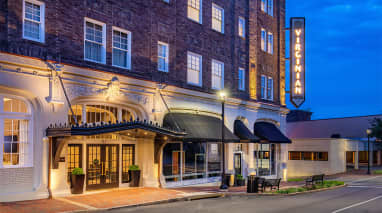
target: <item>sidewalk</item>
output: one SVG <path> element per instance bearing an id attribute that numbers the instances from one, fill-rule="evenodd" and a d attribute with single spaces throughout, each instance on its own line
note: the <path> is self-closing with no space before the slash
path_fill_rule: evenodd
<path id="1" fill-rule="evenodd" d="M 116 189 L 104 192 L 82 195 L 77 195 L 66 197 L 58 197 L 58 198 L 16 202 L 0 203 L 0 213 L 55 213 L 70 212 L 96 210 L 131 206 L 144 205 L 181 200 L 185 200 L 198 199 L 202 197 L 216 197 L 217 195 L 212 193 L 194 192 L 184 192 L 171 189 L 151 188 L 131 188 L 129 189 Z"/>

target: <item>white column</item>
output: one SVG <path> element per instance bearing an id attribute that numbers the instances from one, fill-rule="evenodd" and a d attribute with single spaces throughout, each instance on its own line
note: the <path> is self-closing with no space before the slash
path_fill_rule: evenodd
<path id="1" fill-rule="evenodd" d="M 141 181 L 140 185 L 146 187 L 157 187 L 159 186 L 158 177 L 158 173 L 157 168 L 154 164 L 154 138 L 137 138 L 137 140 L 138 164 L 141 170 Z"/>
<path id="2" fill-rule="evenodd" d="M 255 171 L 254 153 L 254 148 L 255 144 L 253 143 L 249 143 L 248 146 L 248 159 L 247 157 L 248 163 L 248 175 L 249 175 L 253 172 Z"/>

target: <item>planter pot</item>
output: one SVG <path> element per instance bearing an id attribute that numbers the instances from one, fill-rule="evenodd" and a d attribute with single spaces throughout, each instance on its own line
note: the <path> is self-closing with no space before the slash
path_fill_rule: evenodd
<path id="1" fill-rule="evenodd" d="M 245 186 L 245 180 L 243 179 L 239 180 L 236 180 L 235 183 L 236 186 Z"/>
<path id="2" fill-rule="evenodd" d="M 130 183 L 130 187 L 139 187 L 140 177 L 140 175 L 141 171 L 139 170 L 135 170 L 133 171 L 129 170 L 128 173 L 129 171 Z"/>
<path id="3" fill-rule="evenodd" d="M 72 173 L 70 181 L 71 183 L 71 193 L 74 194 L 82 194 L 83 192 L 83 188 L 84 184 L 85 176 L 84 174 L 80 175 L 73 175 Z"/>

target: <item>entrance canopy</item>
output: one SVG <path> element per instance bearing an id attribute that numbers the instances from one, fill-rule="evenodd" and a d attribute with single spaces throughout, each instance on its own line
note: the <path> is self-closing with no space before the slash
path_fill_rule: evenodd
<path id="1" fill-rule="evenodd" d="M 291 143 L 291 140 L 284 135 L 274 124 L 267 122 L 256 122 L 254 125 L 254 132 L 256 136 L 260 137 L 260 139 L 265 140 L 270 143 Z"/>
<path id="2" fill-rule="evenodd" d="M 163 121 L 163 126 L 167 128 L 176 129 L 181 129 L 188 134 L 180 140 L 187 142 L 221 142 L 221 120 L 215 117 L 197 114 L 183 113 L 167 113 Z M 240 139 L 236 136 L 226 127 L 224 127 L 225 142 L 230 143 L 236 142 L 240 142 Z"/>
<path id="3" fill-rule="evenodd" d="M 251 132 L 244 123 L 240 120 L 235 120 L 234 125 L 234 134 L 240 138 L 241 142 L 259 142 L 260 140 L 260 138 L 259 138 L 253 134 Z"/>

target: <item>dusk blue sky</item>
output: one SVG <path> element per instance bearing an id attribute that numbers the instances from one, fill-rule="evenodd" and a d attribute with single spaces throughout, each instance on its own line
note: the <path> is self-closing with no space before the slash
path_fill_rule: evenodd
<path id="1" fill-rule="evenodd" d="M 313 119 L 354 116 L 363 115 L 382 114 L 382 0 L 287 0 L 286 10 L 287 14 L 287 24 L 289 28 L 289 18 L 302 16 L 306 17 L 306 101 L 301 108 L 313 111 Z M 287 64 L 287 81 L 289 84 L 289 64 Z M 295 109 L 289 102 L 288 96 L 288 108 Z M 289 45 L 287 45 L 287 52 L 289 52 Z"/>

